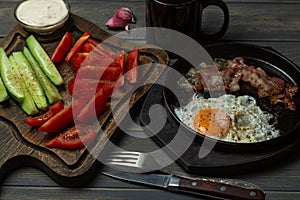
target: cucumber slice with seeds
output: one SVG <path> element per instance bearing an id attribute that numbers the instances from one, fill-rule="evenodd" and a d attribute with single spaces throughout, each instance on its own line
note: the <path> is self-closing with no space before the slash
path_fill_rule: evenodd
<path id="1" fill-rule="evenodd" d="M 13 52 L 13 56 L 15 61 L 19 68 L 19 72 L 24 81 L 24 82 L 36 105 L 39 109 L 45 110 L 48 108 L 48 104 L 43 90 L 39 82 L 34 73 L 30 64 L 22 52 L 18 51 L 20 52 Z"/>
<path id="2" fill-rule="evenodd" d="M 3 83 L 1 77 L 0 78 L 0 102 L 2 102 L 8 99 L 9 97 L 4 84 Z"/>
<path id="3" fill-rule="evenodd" d="M 29 115 L 33 115 L 38 113 L 38 110 L 27 88 L 24 81 L 21 81 L 21 86 L 24 93 L 24 97 L 23 101 L 19 103 L 20 106 L 25 113 Z M 18 66 L 15 61 L 14 57 L 12 55 L 8 57 L 12 65 L 17 66 Z M 21 75 L 19 73 L 19 78 L 22 79 Z"/>
<path id="4" fill-rule="evenodd" d="M 30 63 L 43 89 L 47 98 L 48 102 L 51 104 L 55 103 L 61 100 L 62 98 L 56 87 L 48 78 L 43 72 L 40 67 L 39 65 L 31 53 L 25 46 L 23 52 L 25 56 Z"/>
<path id="5" fill-rule="evenodd" d="M 21 102 L 23 101 L 24 95 L 23 91 L 21 87 L 20 79 L 19 79 L 17 66 L 12 65 L 9 60 L 3 48 L 0 48 L 0 71 L 2 80 L 8 92 L 16 101 Z"/>
<path id="6" fill-rule="evenodd" d="M 61 76 L 56 67 L 46 52 L 40 44 L 35 38 L 32 34 L 31 36 L 30 36 L 26 39 L 26 43 L 30 51 L 39 64 L 42 70 L 55 85 L 60 85 L 64 82 Z"/>

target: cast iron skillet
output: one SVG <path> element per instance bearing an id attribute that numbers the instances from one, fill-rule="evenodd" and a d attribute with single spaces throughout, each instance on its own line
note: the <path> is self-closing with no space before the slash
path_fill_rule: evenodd
<path id="1" fill-rule="evenodd" d="M 266 71 L 268 75 L 279 77 L 288 82 L 298 85 L 300 85 L 300 68 L 285 57 L 274 50 L 270 48 L 261 47 L 247 44 L 235 43 L 223 43 L 221 44 L 214 44 L 206 46 L 205 48 L 212 58 L 219 58 L 232 59 L 235 57 L 240 56 L 244 58 L 246 64 L 251 64 L 257 67 L 259 66 Z M 238 96 L 247 94 L 253 96 L 256 100 L 261 109 L 273 114 L 277 117 L 278 122 L 277 126 L 281 133 L 279 137 L 266 141 L 254 143 L 237 143 L 218 140 L 215 147 L 218 150 L 226 150 L 235 151 L 248 150 L 252 151 L 259 150 L 259 151 L 270 148 L 276 148 L 277 145 L 283 145 L 287 142 L 295 142 L 300 136 L 296 136 L 300 131 L 300 91 L 293 97 L 297 107 L 296 111 L 285 110 L 283 105 L 272 106 L 266 98 L 262 99 L 258 97 L 256 90 L 247 84 L 242 84 L 240 92 L 232 93 Z M 196 139 L 202 141 L 204 136 L 200 134 L 183 124 L 175 114 L 174 109 L 179 106 L 178 100 L 171 91 L 165 88 L 163 92 L 164 97 L 164 101 L 168 111 L 176 122 L 177 123 L 182 125 L 187 134 L 196 134 Z M 192 65 L 183 59 L 181 59 L 172 67 L 184 75 L 188 71 Z M 176 93 L 186 104 L 191 96 L 191 93 L 187 93 L 179 87 L 176 87 Z M 174 77 L 167 76 L 166 81 L 176 84 L 177 80 L 174 80 Z M 216 141 L 215 139 L 207 138 L 212 141 Z"/>

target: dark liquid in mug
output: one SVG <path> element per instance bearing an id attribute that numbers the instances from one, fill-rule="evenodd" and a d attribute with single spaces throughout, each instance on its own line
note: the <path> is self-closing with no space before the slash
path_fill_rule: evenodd
<path id="1" fill-rule="evenodd" d="M 183 33 L 188 35 L 196 39 L 201 29 L 201 13 L 201 6 L 198 0 L 147 0 L 146 16 L 147 22 L 147 26 L 161 27 L 176 30 Z"/>

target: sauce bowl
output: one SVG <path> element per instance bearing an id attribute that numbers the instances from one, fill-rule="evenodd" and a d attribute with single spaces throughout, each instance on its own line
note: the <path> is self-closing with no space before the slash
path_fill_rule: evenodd
<path id="1" fill-rule="evenodd" d="M 27 0 L 21 2 L 16 6 L 14 11 L 14 15 L 18 23 L 25 29 L 30 32 L 36 33 L 40 35 L 46 35 L 51 34 L 56 31 L 63 27 L 65 23 L 68 19 L 70 15 L 70 3 L 66 0 L 43 0 L 46 2 L 41 2 L 37 3 L 37 0 Z M 60 9 L 63 9 L 64 13 L 59 10 L 56 14 L 56 7 L 51 10 L 47 16 L 45 14 L 45 9 L 47 12 L 50 6 L 60 6 Z M 63 14 L 59 18 L 55 19 L 52 15 L 56 15 Z M 47 5 L 47 3 L 51 3 L 51 5 Z M 29 11 L 30 8 L 33 11 Z M 37 17 L 41 15 L 43 17 Z"/>

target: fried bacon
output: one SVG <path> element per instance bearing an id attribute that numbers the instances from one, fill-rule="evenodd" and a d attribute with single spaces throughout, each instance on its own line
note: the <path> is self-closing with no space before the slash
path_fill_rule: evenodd
<path id="1" fill-rule="evenodd" d="M 282 103 L 284 104 L 286 109 L 292 110 L 296 110 L 296 106 L 295 103 L 292 98 L 296 94 L 298 90 L 298 86 L 288 83 L 285 84 L 285 89 L 284 93 L 280 93 L 276 95 L 271 96 L 270 99 L 271 103 L 274 105 L 278 103 Z"/>
<path id="2" fill-rule="evenodd" d="M 268 96 L 272 105 L 279 103 L 283 103 L 286 109 L 292 110 L 296 110 L 296 106 L 293 100 L 293 96 L 298 92 L 298 86 L 286 82 L 280 78 L 276 77 L 272 77 L 267 74 L 262 68 L 251 65 L 246 65 L 244 59 L 240 57 L 237 57 L 232 60 L 217 59 L 215 60 L 216 66 L 202 65 L 199 71 L 194 68 L 188 72 L 186 76 L 189 82 L 192 86 L 195 92 L 199 92 L 203 90 L 204 92 L 213 91 L 223 90 L 225 89 L 230 91 L 235 92 L 240 90 L 239 82 L 242 81 L 248 83 L 253 87 L 257 89 L 258 96 L 263 98 Z M 217 73 L 216 70 L 220 70 Z"/>

